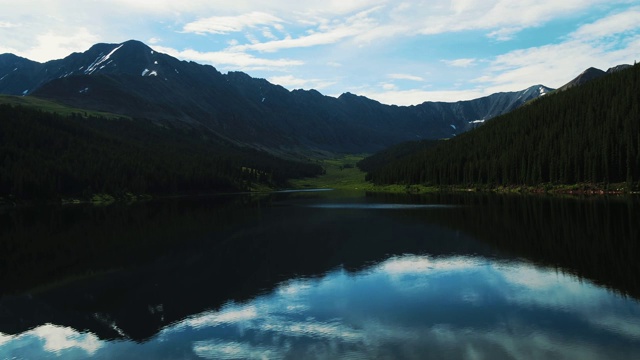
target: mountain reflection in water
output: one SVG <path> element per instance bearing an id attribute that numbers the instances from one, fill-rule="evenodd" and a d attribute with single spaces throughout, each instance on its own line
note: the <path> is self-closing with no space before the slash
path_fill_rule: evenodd
<path id="1" fill-rule="evenodd" d="M 285 194 L 258 200 L 218 199 L 219 206 L 203 201 L 141 205 L 137 208 L 84 209 L 84 216 L 56 213 L 57 219 L 98 218 L 80 233 L 95 237 L 99 249 L 80 248 L 89 264 L 95 250 L 108 254 L 118 252 L 100 237 L 113 239 L 133 233 L 141 237 L 136 245 L 116 241 L 132 253 L 110 257 L 112 267 L 93 268 L 94 274 L 25 292 L 6 293 L 0 300 L 0 358 L 201 358 L 212 359 L 293 358 L 542 358 L 631 358 L 640 357 L 640 305 L 636 299 L 638 274 L 637 253 L 628 253 L 636 247 L 638 205 L 635 200 L 590 200 L 478 196 L 386 197 L 342 197 L 310 194 Z M 29 252 L 16 245 L 28 236 L 17 230 L 26 215 L 13 213 L 13 228 L 0 234 L 16 241 L 5 247 L 27 259 Z M 82 244 L 64 231 L 47 237 L 64 249 L 65 243 Z M 103 228 L 93 234 L 88 228 L 102 222 L 130 226 Z M 79 222 L 57 227 L 78 230 Z M 146 249 L 139 263 L 130 260 Z"/>

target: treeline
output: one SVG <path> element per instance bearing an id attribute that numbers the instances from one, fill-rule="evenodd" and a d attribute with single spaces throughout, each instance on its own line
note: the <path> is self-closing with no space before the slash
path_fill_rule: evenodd
<path id="1" fill-rule="evenodd" d="M 214 136 L 204 137 L 204 133 L 192 128 L 164 126 L 146 120 L 108 119 L 80 114 L 64 116 L 20 106 L 0 105 L 0 198 L 35 199 L 50 199 L 62 196 L 89 196 L 94 193 L 177 194 L 247 190 L 255 183 L 278 185 L 290 178 L 317 175 L 323 171 L 318 165 L 280 159 L 260 151 L 242 148 L 223 142 Z"/>
<path id="2" fill-rule="evenodd" d="M 536 185 L 543 183 L 569 184 L 580 183 L 637 183 L 640 179 L 640 72 L 640 66 L 636 65 L 627 70 L 615 73 L 573 89 L 548 95 L 508 114 L 492 120 L 479 128 L 447 141 L 431 149 L 423 150 L 370 172 L 366 178 L 378 184 L 416 184 L 453 185 L 480 184 L 511 185 L 515 184 Z"/>

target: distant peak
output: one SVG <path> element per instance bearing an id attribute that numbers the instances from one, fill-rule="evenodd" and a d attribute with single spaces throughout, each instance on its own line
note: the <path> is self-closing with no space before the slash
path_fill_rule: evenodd
<path id="1" fill-rule="evenodd" d="M 633 66 L 632 65 L 626 64 L 622 64 L 614 67 L 609 68 L 607 71 L 609 74 L 624 70 L 629 68 Z"/>
<path id="2" fill-rule="evenodd" d="M 89 50 L 92 51 L 108 52 L 113 50 L 113 49 L 122 47 L 123 48 L 134 49 L 138 48 L 139 49 L 146 49 L 144 50 L 151 49 L 147 45 L 140 41 L 136 40 L 130 40 L 120 43 L 99 43 L 92 46 Z"/>
<path id="3" fill-rule="evenodd" d="M 146 49 L 151 49 L 149 46 L 142 42 L 137 40 L 135 40 L 131 39 L 133 40 L 128 40 L 120 44 L 121 45 L 122 45 L 125 47 L 136 47 Z"/>
<path id="4" fill-rule="evenodd" d="M 573 87 L 582 85 L 588 82 L 606 75 L 606 72 L 603 71 L 594 67 L 590 67 L 585 70 L 579 75 L 568 83 L 559 88 L 560 91 L 563 91 Z"/>
<path id="5" fill-rule="evenodd" d="M 605 72 L 602 70 L 594 67 L 590 67 L 588 68 L 584 71 L 581 73 L 584 74 L 592 72 Z"/>
<path id="6" fill-rule="evenodd" d="M 339 100 L 341 98 L 356 98 L 359 96 L 349 92 L 345 92 L 339 96 Z"/>

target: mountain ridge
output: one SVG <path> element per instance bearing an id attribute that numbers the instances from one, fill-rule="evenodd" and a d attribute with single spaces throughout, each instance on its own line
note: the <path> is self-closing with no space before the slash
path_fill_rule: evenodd
<path id="1" fill-rule="evenodd" d="M 593 67 L 589 67 L 576 77 L 558 89 L 558 91 L 563 91 L 574 87 L 583 85 L 589 82 L 607 75 L 627 69 L 631 67 L 631 65 L 626 64 L 622 64 L 610 68 L 606 71 Z"/>
<path id="2" fill-rule="evenodd" d="M 156 51 L 142 42 L 130 40 L 119 44 L 96 44 L 83 53 L 74 53 L 63 59 L 40 63 L 0 55 L 0 93 L 19 95 L 32 95 L 76 107 L 192 126 L 204 127 L 220 136 L 251 147 L 282 153 L 308 152 L 372 152 L 403 141 L 411 140 L 449 138 L 460 134 L 473 127 L 473 121 L 483 121 L 510 111 L 533 99 L 540 97 L 551 89 L 537 85 L 521 91 L 500 93 L 477 99 L 450 103 L 425 101 L 421 104 L 409 106 L 386 105 L 363 96 L 345 93 L 336 98 L 324 95 L 315 90 L 288 90 L 283 87 L 241 72 L 220 73 L 214 66 L 184 61 Z"/>

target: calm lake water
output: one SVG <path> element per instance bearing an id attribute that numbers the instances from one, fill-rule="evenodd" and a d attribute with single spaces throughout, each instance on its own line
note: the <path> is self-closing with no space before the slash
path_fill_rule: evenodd
<path id="1" fill-rule="evenodd" d="M 454 195 L 396 196 L 328 191 L 320 192 L 284 192 L 261 197 L 240 195 L 190 199 L 160 200 L 129 205 L 53 207 L 0 210 L 0 359 L 530 359 L 640 359 L 640 203 L 637 198 L 563 198 L 461 194 Z"/>

